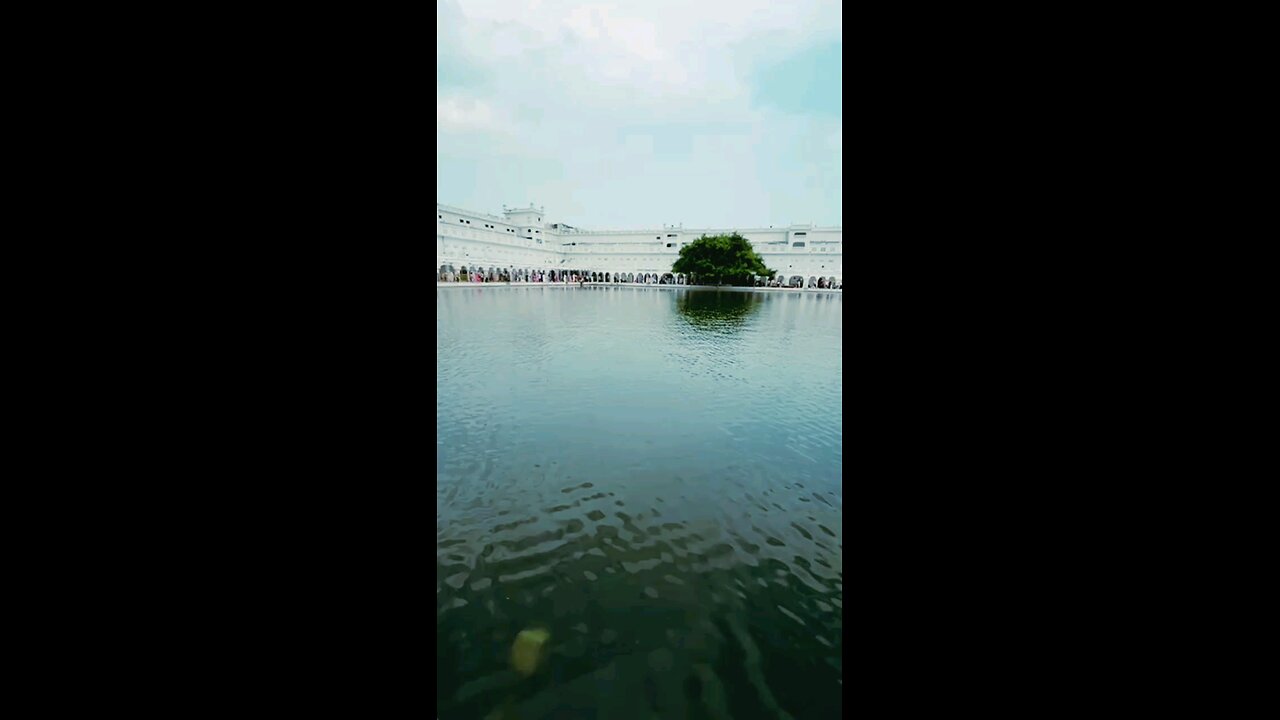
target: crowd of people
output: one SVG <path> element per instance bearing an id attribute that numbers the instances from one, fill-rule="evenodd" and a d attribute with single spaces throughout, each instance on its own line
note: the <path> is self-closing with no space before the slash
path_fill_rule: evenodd
<path id="1" fill-rule="evenodd" d="M 642 284 L 678 284 L 669 274 L 661 277 L 654 274 L 646 274 L 633 280 L 624 278 L 621 274 L 615 280 L 610 273 L 608 280 L 603 280 L 604 274 L 596 273 L 594 278 L 590 275 L 564 270 L 526 270 L 513 272 L 503 269 L 477 270 L 469 271 L 464 267 L 459 273 L 450 268 L 440 270 L 437 275 L 438 282 L 480 283 L 493 282 L 507 283 L 512 282 L 580 284 L 587 282 L 612 282 Z"/>
<path id="2" fill-rule="evenodd" d="M 600 281 L 598 273 L 595 280 L 589 275 L 563 270 L 524 270 L 513 272 L 507 269 L 469 270 L 465 267 L 459 272 L 455 272 L 451 266 L 438 271 L 438 282 L 480 283 L 493 282 L 509 283 L 514 282 L 577 284 Z M 685 284 L 683 280 L 679 282 L 667 275 L 642 274 L 631 281 L 620 273 L 616 280 L 611 277 L 607 282 L 614 282 L 638 284 Z M 779 276 L 772 278 L 759 277 L 754 280 L 755 287 L 784 288 L 803 288 L 808 284 L 802 279 L 794 277 L 789 281 Z M 832 278 L 819 277 L 816 281 L 816 289 L 842 290 L 842 281 Z"/>
<path id="3" fill-rule="evenodd" d="M 586 276 L 567 272 L 545 271 L 535 271 L 517 274 L 514 278 L 507 270 L 485 272 L 477 271 L 470 272 L 464 269 L 460 273 L 449 270 L 438 272 L 438 282 L 482 283 L 495 282 L 509 283 L 514 282 L 547 283 L 579 283 L 590 281 Z"/>
<path id="4" fill-rule="evenodd" d="M 791 281 L 787 281 L 780 277 L 771 278 L 757 278 L 755 284 L 758 287 L 781 288 L 804 288 L 808 284 L 804 281 L 793 278 Z M 824 277 L 817 278 L 815 288 L 822 289 L 842 290 L 842 281 L 833 278 L 829 279 Z"/>

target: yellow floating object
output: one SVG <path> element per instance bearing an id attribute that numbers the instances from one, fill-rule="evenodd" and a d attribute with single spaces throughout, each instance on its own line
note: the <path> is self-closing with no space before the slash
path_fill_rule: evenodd
<path id="1" fill-rule="evenodd" d="M 511 655 L 511 663 L 515 670 L 525 676 L 532 675 L 536 670 L 541 659 L 543 649 L 550 636 L 547 630 L 535 628 L 520 631 L 513 645 Z"/>

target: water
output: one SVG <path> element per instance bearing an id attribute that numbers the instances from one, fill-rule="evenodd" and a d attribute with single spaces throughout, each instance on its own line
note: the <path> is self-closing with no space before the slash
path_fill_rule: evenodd
<path id="1" fill-rule="evenodd" d="M 437 289 L 437 717 L 442 718 L 841 718 L 842 653 L 842 295 L 617 287 L 480 287 Z M 511 669 L 511 645 L 521 630 L 537 627 L 550 632 L 540 668 L 528 678 Z"/>

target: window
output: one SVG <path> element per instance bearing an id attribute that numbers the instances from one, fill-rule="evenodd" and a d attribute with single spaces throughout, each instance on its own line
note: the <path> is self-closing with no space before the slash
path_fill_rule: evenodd
<path id="1" fill-rule="evenodd" d="M 792 244 L 793 249 L 794 248 L 805 247 L 806 243 L 802 241 L 803 242 L 796 242 Z"/>
<path id="2" fill-rule="evenodd" d="M 667 237 L 675 237 L 678 235 L 674 234 L 667 234 Z"/>
<path id="3" fill-rule="evenodd" d="M 675 245 L 675 243 L 666 243 L 665 247 L 670 248 L 674 247 Z"/>
<path id="4" fill-rule="evenodd" d="M 799 237 L 806 236 L 807 233 L 803 232 L 797 232 L 793 234 L 795 235 L 793 236 Z"/>

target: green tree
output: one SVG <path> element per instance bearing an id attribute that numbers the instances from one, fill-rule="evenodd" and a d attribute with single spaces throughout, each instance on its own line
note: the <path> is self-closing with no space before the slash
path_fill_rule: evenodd
<path id="1" fill-rule="evenodd" d="M 736 232 L 729 235 L 703 236 L 680 249 L 678 258 L 672 266 L 672 272 L 689 274 L 698 278 L 700 282 L 710 281 L 719 284 L 726 282 L 739 285 L 751 285 L 754 275 L 773 277 L 777 271 L 768 269 L 746 239 Z"/>

